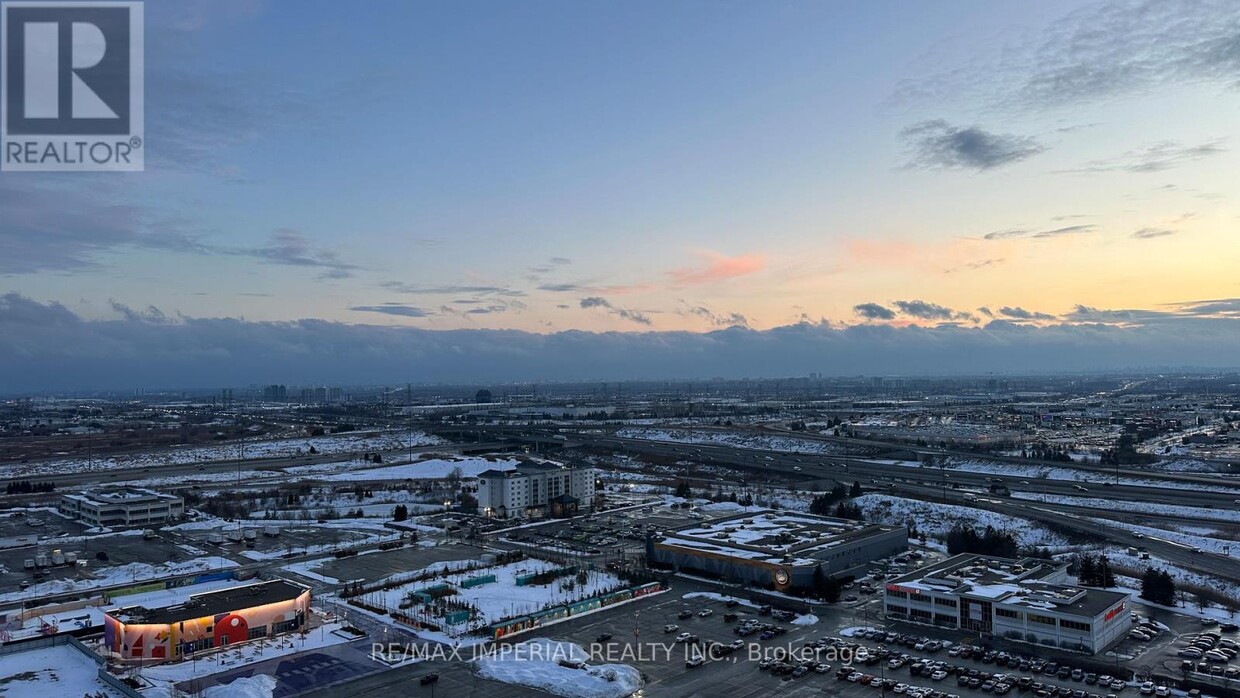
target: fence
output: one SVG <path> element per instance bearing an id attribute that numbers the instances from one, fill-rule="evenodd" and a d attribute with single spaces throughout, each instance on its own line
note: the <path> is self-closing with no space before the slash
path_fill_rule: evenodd
<path id="1" fill-rule="evenodd" d="M 80 652 L 97 665 L 97 678 L 126 698 L 145 698 L 142 694 L 126 684 L 120 679 L 107 672 L 104 659 L 74 637 L 65 635 L 41 637 L 0 645 L 0 656 L 49 647 L 68 646 Z"/>

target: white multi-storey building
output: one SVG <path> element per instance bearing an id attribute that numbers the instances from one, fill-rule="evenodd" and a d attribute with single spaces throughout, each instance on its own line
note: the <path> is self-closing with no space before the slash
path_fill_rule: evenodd
<path id="1" fill-rule="evenodd" d="M 1131 627 L 1131 618 L 1126 610 L 1129 594 L 1068 585 L 1067 564 L 1036 558 L 1012 559 L 962 554 L 887 582 L 885 589 L 884 608 L 888 618 L 966 631 L 994 637 L 1098 654 L 1124 638 Z"/>
<path id="2" fill-rule="evenodd" d="M 495 518 L 533 518 L 545 516 L 567 516 L 582 511 L 592 511 L 595 494 L 595 469 L 572 467 L 544 461 L 519 463 L 513 470 L 487 470 L 478 475 L 478 498 L 480 513 Z"/>
<path id="3" fill-rule="evenodd" d="M 118 526 L 158 524 L 181 519 L 184 515 L 184 503 L 181 497 L 145 489 L 126 488 L 115 490 L 62 495 L 58 505 L 59 513 L 93 526 Z"/>

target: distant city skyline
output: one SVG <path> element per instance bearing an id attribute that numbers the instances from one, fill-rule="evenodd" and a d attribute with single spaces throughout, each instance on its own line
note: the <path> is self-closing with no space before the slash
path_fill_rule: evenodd
<path id="1" fill-rule="evenodd" d="M 749 3 L 723 2 L 340 3 L 225 1 L 146 4 L 146 172 L 122 174 L 0 174 L 0 382 L 28 387 L 193 385 L 325 381 L 592 379 L 652 377 L 1111 369 L 1153 366 L 1235 366 L 1240 337 L 1239 89 L 1240 4 L 1224 1 Z"/>

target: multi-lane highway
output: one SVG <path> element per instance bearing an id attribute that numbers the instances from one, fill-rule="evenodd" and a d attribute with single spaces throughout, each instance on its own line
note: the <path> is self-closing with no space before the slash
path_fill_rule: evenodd
<path id="1" fill-rule="evenodd" d="M 1240 579 L 1240 559 L 1195 550 L 1169 538 L 1139 536 L 1119 523 L 1100 522 L 1100 509 L 987 495 L 976 492 L 999 482 L 1016 491 L 1095 498 L 1099 501 L 1142 502 L 1233 510 L 1240 499 L 1240 483 L 1231 491 L 1206 491 L 1196 485 L 1226 486 L 1230 481 L 1196 475 L 1138 472 L 1117 483 L 1094 468 L 1077 468 L 1070 464 L 1033 463 L 1034 467 L 1078 471 L 1085 480 L 1031 477 L 914 466 L 833 455 L 781 451 L 728 444 L 671 442 L 615 436 L 614 431 L 594 429 L 573 431 L 562 444 L 674 459 L 683 459 L 817 481 L 859 482 L 868 488 L 913 498 L 984 509 L 1064 528 L 1097 540 L 1145 548 L 1155 556 L 1196 571 Z M 507 427 L 480 427 L 477 432 L 489 439 L 534 439 L 542 442 L 565 433 Z M 1141 514 L 1151 519 L 1161 518 L 1156 514 Z M 1152 484 L 1132 484 L 1128 479 Z"/>

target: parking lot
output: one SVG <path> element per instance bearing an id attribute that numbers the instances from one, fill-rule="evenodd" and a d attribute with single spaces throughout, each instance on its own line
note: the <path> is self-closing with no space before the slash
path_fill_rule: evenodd
<path id="1" fill-rule="evenodd" d="M 122 534 L 85 535 L 86 527 L 49 511 L 34 511 L 15 516 L 0 516 L 0 538 L 36 535 L 40 538 L 35 546 L 0 549 L 0 591 L 17 591 L 23 581 L 32 583 L 73 578 L 105 567 L 139 563 L 154 565 L 193 559 L 197 555 L 174 542 L 160 538 L 146 541 L 137 530 Z M 41 568 L 46 575 L 36 579 L 35 570 L 25 570 L 25 561 L 34 559 L 39 555 L 51 556 L 56 549 L 65 554 L 73 553 L 79 561 L 85 561 L 85 571 L 69 564 Z"/>
<path id="2" fill-rule="evenodd" d="M 431 547 L 409 547 L 328 561 L 315 569 L 316 573 L 345 581 L 362 580 L 369 582 L 384 578 L 397 573 L 420 569 L 434 563 L 449 560 L 477 560 L 484 551 L 477 547 L 461 544 L 450 544 Z"/>

